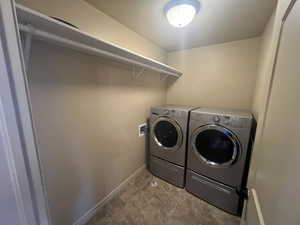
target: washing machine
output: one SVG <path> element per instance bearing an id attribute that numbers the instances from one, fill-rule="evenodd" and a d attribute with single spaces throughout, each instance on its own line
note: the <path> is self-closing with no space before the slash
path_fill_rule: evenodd
<path id="1" fill-rule="evenodd" d="M 256 123 L 251 113 L 246 111 L 199 108 L 191 112 L 189 126 L 189 141 L 186 178 L 186 189 L 190 192 L 220 208 L 233 214 L 240 215 L 241 211 L 241 207 L 243 200 L 243 193 L 246 187 L 250 158 Z"/>
<path id="2" fill-rule="evenodd" d="M 185 178 L 186 153 L 187 149 L 186 147 L 188 136 L 187 137 L 190 111 L 196 107 L 191 106 L 169 105 L 159 105 L 151 108 L 151 113 L 149 121 L 150 130 L 149 141 L 149 149 L 150 155 L 148 165 L 151 172 L 155 175 L 179 187 L 184 187 Z"/>

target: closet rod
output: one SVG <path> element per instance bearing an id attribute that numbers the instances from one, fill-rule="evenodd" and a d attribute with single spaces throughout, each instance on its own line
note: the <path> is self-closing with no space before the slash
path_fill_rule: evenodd
<path id="1" fill-rule="evenodd" d="M 63 47 L 67 47 L 72 49 L 81 51 L 90 54 L 100 56 L 105 56 L 115 60 L 121 62 L 128 64 L 136 65 L 138 66 L 170 76 L 178 78 L 179 76 L 178 74 L 167 71 L 142 63 L 139 62 L 128 58 L 111 53 L 107 51 L 92 47 L 88 45 L 78 42 L 67 39 L 48 32 L 41 30 L 37 29 L 30 25 L 26 25 L 19 23 L 19 29 L 23 32 L 32 34 L 32 37 L 35 37 L 40 40 L 45 40 L 51 43 L 53 43 Z"/>

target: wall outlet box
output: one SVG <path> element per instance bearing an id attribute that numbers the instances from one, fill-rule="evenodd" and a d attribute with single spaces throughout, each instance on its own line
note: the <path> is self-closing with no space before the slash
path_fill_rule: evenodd
<path id="1" fill-rule="evenodd" d="M 144 123 L 140 125 L 139 125 L 138 129 L 139 135 L 139 137 L 145 136 L 147 132 L 147 125 L 148 124 Z"/>

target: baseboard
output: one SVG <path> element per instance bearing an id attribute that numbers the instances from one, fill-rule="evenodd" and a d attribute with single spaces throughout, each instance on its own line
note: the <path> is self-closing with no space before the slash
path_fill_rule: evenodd
<path id="1" fill-rule="evenodd" d="M 255 189 L 250 189 L 249 191 L 249 195 L 248 199 L 244 201 L 244 207 L 240 225 L 266 225 L 264 221 L 264 220 L 258 196 Z"/>
<path id="2" fill-rule="evenodd" d="M 139 168 L 131 175 L 126 179 L 118 186 L 111 192 L 105 197 L 100 201 L 93 207 L 89 210 L 74 223 L 72 224 L 75 225 L 84 225 L 92 219 L 103 206 L 107 203 L 121 191 L 124 189 L 129 182 L 141 173 L 146 166 L 145 165 L 145 164 Z"/>
<path id="3" fill-rule="evenodd" d="M 261 225 L 265 225 L 265 222 L 263 216 L 262 211 L 258 197 L 255 189 L 251 189 L 251 190 L 253 197 L 254 202 L 256 210 L 257 216 L 259 220 L 259 224 Z"/>

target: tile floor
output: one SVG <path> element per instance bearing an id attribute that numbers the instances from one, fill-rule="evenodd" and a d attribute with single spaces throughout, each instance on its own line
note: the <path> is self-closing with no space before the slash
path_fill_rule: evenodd
<path id="1" fill-rule="evenodd" d="M 212 206 L 188 193 L 183 189 L 178 188 L 152 175 L 145 169 L 142 173 L 129 183 L 127 187 L 106 205 L 103 208 L 87 225 L 238 225 L 240 220 L 239 218 L 228 214 Z M 158 186 L 152 185 L 154 182 Z"/>

